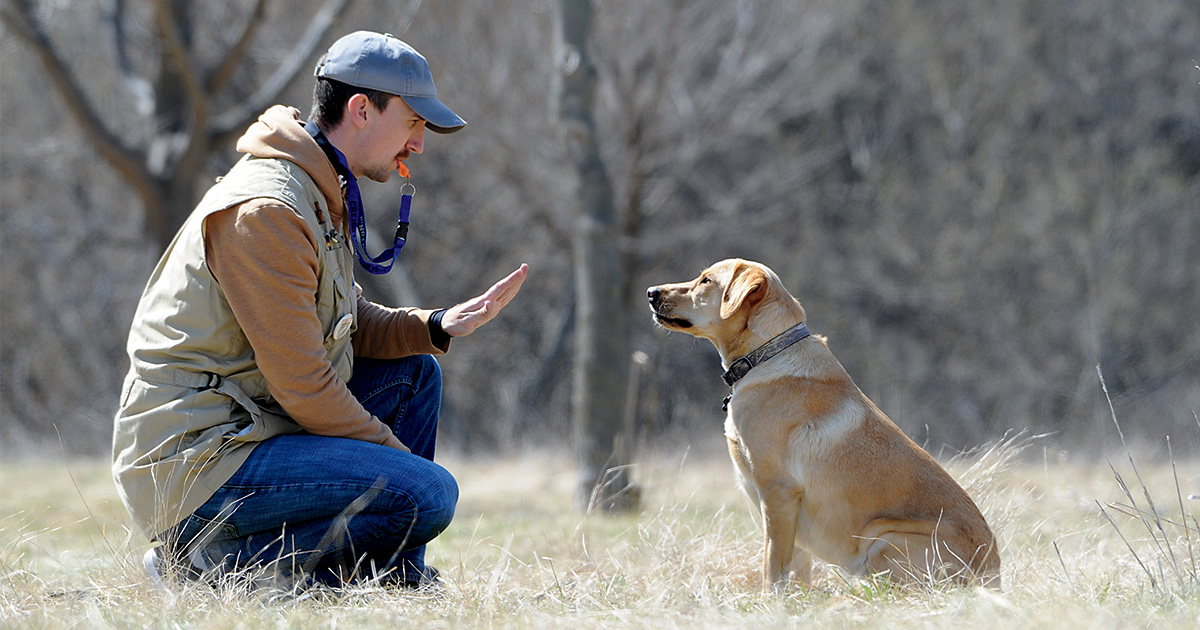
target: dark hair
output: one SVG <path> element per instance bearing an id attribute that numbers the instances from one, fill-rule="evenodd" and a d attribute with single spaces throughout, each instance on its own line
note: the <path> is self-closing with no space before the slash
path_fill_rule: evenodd
<path id="1" fill-rule="evenodd" d="M 395 95 L 389 93 L 371 89 L 357 87 L 332 79 L 317 77 L 314 89 L 312 118 L 322 130 L 328 131 L 338 126 L 342 121 L 346 104 L 351 97 L 360 93 L 366 96 L 371 104 L 381 111 L 385 110 L 391 100 Z"/>

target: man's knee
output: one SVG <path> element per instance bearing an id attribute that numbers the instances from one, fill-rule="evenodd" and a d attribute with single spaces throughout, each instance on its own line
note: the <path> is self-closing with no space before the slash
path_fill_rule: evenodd
<path id="1" fill-rule="evenodd" d="M 420 371 L 422 383 L 427 387 L 435 387 L 440 391 L 442 382 L 442 373 L 439 362 L 431 355 L 415 355 L 416 360 L 420 363 Z"/>
<path id="2" fill-rule="evenodd" d="M 403 374 L 402 381 L 407 382 L 414 392 L 434 395 L 440 397 L 442 385 L 442 372 L 439 364 L 433 356 L 424 354 L 419 354 L 392 360 L 393 373 Z"/>
<path id="3" fill-rule="evenodd" d="M 398 512 L 394 515 L 401 518 L 397 523 L 407 543 L 406 547 L 414 547 L 427 543 L 442 533 L 450 524 L 455 514 L 459 491 L 457 482 L 447 470 L 432 463 L 421 475 L 424 482 L 418 487 L 410 487 L 407 492 L 411 511 Z"/>
<path id="4" fill-rule="evenodd" d="M 439 533 L 449 525 L 454 516 L 459 495 L 459 490 L 456 480 L 446 469 L 439 466 L 434 466 L 430 476 L 429 490 L 426 494 L 425 508 L 426 516 Z"/>

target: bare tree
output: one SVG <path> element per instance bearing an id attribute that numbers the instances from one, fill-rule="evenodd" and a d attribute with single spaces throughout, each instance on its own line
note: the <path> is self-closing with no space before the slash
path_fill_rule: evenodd
<path id="1" fill-rule="evenodd" d="M 310 68 L 317 48 L 352 0 L 329 0 L 314 14 L 308 28 L 276 71 L 249 99 L 240 100 L 224 111 L 217 111 L 220 98 L 246 57 L 266 14 L 268 0 L 247 3 L 235 34 L 212 62 L 203 62 L 194 37 L 191 0 L 151 0 L 155 33 L 161 45 L 156 73 L 151 79 L 138 74 L 130 55 L 131 46 L 125 28 L 126 0 L 113 0 L 111 25 L 118 63 L 130 93 L 141 99 L 137 108 L 148 116 L 154 132 L 140 144 L 134 144 L 109 125 L 99 109 L 87 97 L 88 92 L 62 50 L 48 34 L 38 7 L 28 0 L 9 0 L 0 12 L 0 17 L 13 33 L 35 51 L 56 91 L 96 152 L 130 185 L 143 206 L 145 234 L 164 248 L 195 203 L 196 188 L 208 157 L 215 147 L 224 147 L 282 93 L 302 69 Z"/>
<path id="2" fill-rule="evenodd" d="M 597 144 L 594 116 L 597 73 L 588 52 L 588 38 L 592 22 L 593 8 L 590 0 L 562 0 L 560 4 L 563 33 L 564 77 L 561 89 L 561 116 L 565 127 L 568 153 L 577 170 L 579 181 L 575 238 L 575 272 L 578 294 L 576 305 L 576 346 L 573 409 L 579 466 L 578 499 L 583 506 L 613 510 L 636 508 L 640 494 L 631 482 L 628 467 L 632 437 L 626 429 L 624 413 L 628 393 L 631 346 L 628 252 L 622 250 L 623 227 L 615 208 L 611 183 Z"/>

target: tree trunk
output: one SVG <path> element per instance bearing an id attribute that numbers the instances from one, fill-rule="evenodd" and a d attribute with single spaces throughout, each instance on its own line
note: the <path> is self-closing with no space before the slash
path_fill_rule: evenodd
<path id="1" fill-rule="evenodd" d="M 567 149 L 579 176 L 574 244 L 577 291 L 573 413 L 579 471 L 576 502 L 583 508 L 597 507 L 609 511 L 635 509 L 639 502 L 639 493 L 630 480 L 631 435 L 626 431 L 624 414 L 628 393 L 631 354 L 630 317 L 623 294 L 629 271 L 621 248 L 622 236 L 609 177 L 597 147 L 593 115 L 597 73 L 586 50 L 593 9 L 590 0 L 560 0 L 564 50 L 567 57 L 561 91 L 561 115 L 565 129 Z"/>

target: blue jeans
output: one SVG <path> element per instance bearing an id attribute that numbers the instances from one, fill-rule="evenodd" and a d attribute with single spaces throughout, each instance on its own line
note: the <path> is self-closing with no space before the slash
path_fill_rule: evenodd
<path id="1" fill-rule="evenodd" d="M 180 560 L 188 559 L 193 569 L 231 571 L 258 565 L 269 566 L 279 575 L 303 575 L 331 585 L 385 574 L 385 579 L 416 585 L 430 574 L 424 562 L 425 544 L 441 533 L 452 521 L 458 496 L 458 486 L 448 471 L 433 462 L 441 394 L 441 370 L 432 356 L 420 355 L 389 361 L 356 358 L 349 389 L 368 411 L 387 424 L 412 453 L 358 440 L 299 433 L 271 438 L 255 447 L 245 464 L 200 508 L 165 536 Z"/>

